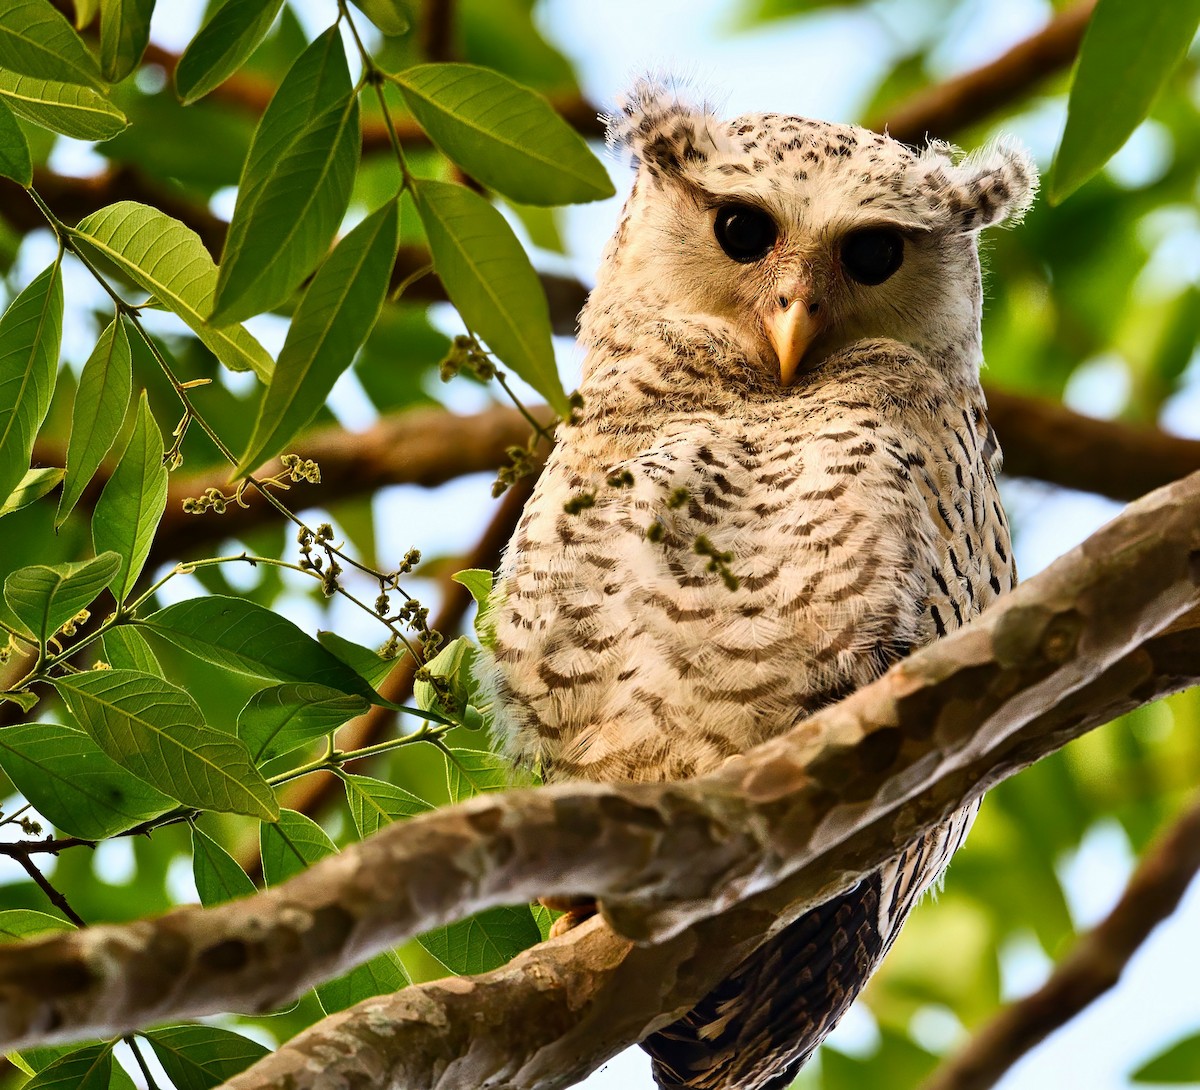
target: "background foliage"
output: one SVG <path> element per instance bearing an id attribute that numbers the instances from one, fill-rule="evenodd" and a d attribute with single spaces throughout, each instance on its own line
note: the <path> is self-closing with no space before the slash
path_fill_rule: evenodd
<path id="1" fill-rule="evenodd" d="M 9 635 L 0 676 L 0 768 L 6 778 L 0 928 L 8 936 L 149 914 L 192 899 L 210 905 L 280 880 L 381 825 L 512 781 L 488 746 L 487 713 L 469 687 L 470 641 L 457 638 L 470 595 L 479 596 L 519 508 L 552 411 L 570 413 L 551 334 L 569 332 L 580 291 L 564 275 L 561 205 L 609 198 L 614 186 L 594 152 L 599 132 L 571 62 L 544 33 L 532 2 L 365 0 L 353 7 L 252 0 L 212 4 L 181 57 L 153 42 L 154 0 L 12 0 L 0 14 L 0 175 L 0 256 L 8 305 L 0 322 L 0 620 Z M 991 242 L 986 337 L 990 384 L 1139 423 L 1198 427 L 1200 85 L 1192 42 L 1200 6 L 1101 0 L 1085 42 L 1047 195 L 1021 228 Z M 994 791 L 940 898 L 917 913 L 845 1032 L 800 1080 L 825 1089 L 918 1086 L 954 1042 L 1012 993 L 1023 966 L 1035 975 L 1071 945 L 1083 918 L 1067 876 L 1098 838 L 1136 856 L 1200 778 L 1200 695 L 1193 691 L 1115 722 Z M 511 907 L 424 936 L 269 1016 L 153 1030 L 128 1043 L 36 1050 L 12 1059 L 5 1086 L 213 1086 L 320 1016 L 413 980 L 491 969 L 546 934 L 546 912 Z M 728 13 L 745 31 L 856 6 L 898 32 L 863 118 L 882 119 L 930 82 L 971 0 L 881 0 L 868 4 L 744 0 Z M 454 449 L 472 447 L 480 418 L 418 416 L 438 403 L 517 402 L 526 418 L 503 458 L 373 475 L 367 449 L 338 425 L 440 428 Z M 964 146 L 1061 122 L 1071 74 L 1062 71 L 953 136 Z M 1200 1084 L 1200 1046 L 1147 1037 L 1147 1064 L 1134 1080 Z M 385 487 L 396 480 L 432 483 L 490 465 L 496 486 L 475 478 L 439 504 L 402 502 Z M 1056 496 L 1045 485 L 1007 483 L 1019 548 L 1038 556 L 1024 534 Z M 437 519 L 477 524 L 493 522 L 470 556 L 436 555 Z"/>

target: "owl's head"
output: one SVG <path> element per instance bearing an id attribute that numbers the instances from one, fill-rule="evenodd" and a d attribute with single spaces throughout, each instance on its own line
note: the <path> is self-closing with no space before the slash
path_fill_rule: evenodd
<path id="1" fill-rule="evenodd" d="M 597 292 L 606 310 L 720 324 L 730 332 L 750 363 L 770 369 L 784 386 L 854 340 L 884 337 L 908 344 L 928 358 L 975 371 L 978 365 L 981 294 L 977 239 L 982 229 L 1018 219 L 1031 204 L 1038 175 L 1026 151 L 1004 142 L 962 159 L 940 142 L 920 152 L 871 130 L 783 115 L 750 115 L 724 122 L 703 107 L 693 107 L 659 84 L 641 82 L 609 120 L 609 145 L 629 155 L 637 171 L 635 184 L 601 271 Z"/>

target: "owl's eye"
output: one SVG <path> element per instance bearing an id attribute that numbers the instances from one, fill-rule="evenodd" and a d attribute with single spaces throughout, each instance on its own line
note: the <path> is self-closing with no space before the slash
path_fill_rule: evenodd
<path id="1" fill-rule="evenodd" d="M 896 231 L 888 228 L 867 228 L 846 234 L 841 247 L 841 261 L 846 272 L 854 281 L 870 286 L 881 284 L 893 275 L 901 266 L 904 256 L 904 245 L 902 236 Z"/>
<path id="2" fill-rule="evenodd" d="M 745 204 L 731 204 L 720 207 L 717 211 L 714 227 L 715 237 L 726 254 L 738 263 L 749 263 L 763 258 L 774 246 L 777 235 L 776 225 L 769 215 L 761 210 Z"/>

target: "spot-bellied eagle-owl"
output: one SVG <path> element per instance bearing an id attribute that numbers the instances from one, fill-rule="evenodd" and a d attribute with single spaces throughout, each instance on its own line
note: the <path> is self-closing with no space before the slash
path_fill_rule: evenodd
<path id="1" fill-rule="evenodd" d="M 539 767 L 546 780 L 663 780 L 701 775 L 875 678 L 905 654 L 964 623 L 1014 584 L 1009 533 L 994 481 L 999 455 L 981 391 L 979 231 L 1024 213 L 1037 181 L 1027 154 L 1005 143 L 960 161 L 940 143 L 918 152 L 872 131 L 782 115 L 751 115 L 724 122 L 652 83 L 641 83 L 610 122 L 610 143 L 631 155 L 637 177 L 580 323 L 586 354 L 578 418 L 565 425 L 504 559 L 490 613 L 497 722 L 515 759 Z M 683 1019 L 643 1041 L 662 1087 L 783 1088 L 861 990 L 911 908 L 959 846 L 975 813 L 970 806 L 860 883 L 779 931 Z"/>

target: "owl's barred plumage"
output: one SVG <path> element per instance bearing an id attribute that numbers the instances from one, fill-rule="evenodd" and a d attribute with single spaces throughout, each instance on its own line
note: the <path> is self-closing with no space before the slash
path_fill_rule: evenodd
<path id="1" fill-rule="evenodd" d="M 868 682 L 909 651 L 956 628 L 1012 586 L 1015 579 L 1007 526 L 994 483 L 999 455 L 981 391 L 979 228 L 1021 215 L 1031 198 L 1036 175 L 1024 153 L 1004 145 L 958 162 L 939 144 L 920 153 L 867 130 L 775 114 L 723 121 L 642 83 L 610 125 L 611 143 L 630 152 L 638 175 L 582 319 L 583 407 L 559 438 L 504 560 L 489 616 L 497 723 L 513 756 L 552 779 L 661 780 L 701 775 Z M 685 1017 L 644 1041 L 661 1087 L 783 1087 L 846 1009 L 890 945 L 909 909 L 941 872 L 974 817 L 968 808 L 855 886 L 779 931 Z M 790 384 L 787 356 L 801 371 Z"/>

